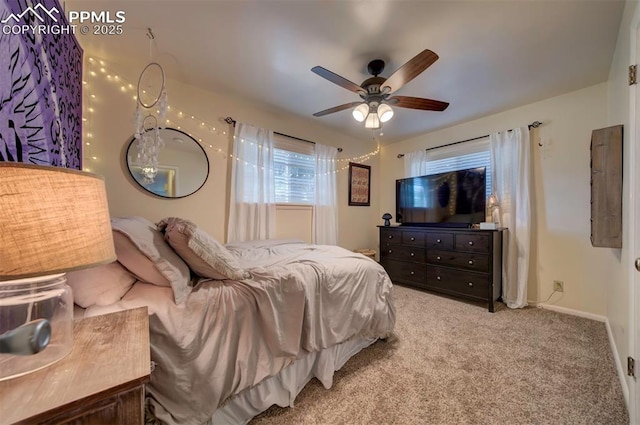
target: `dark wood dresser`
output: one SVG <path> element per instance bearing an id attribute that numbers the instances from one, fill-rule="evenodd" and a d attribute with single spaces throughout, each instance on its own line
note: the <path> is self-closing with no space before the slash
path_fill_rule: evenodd
<path id="1" fill-rule="evenodd" d="M 378 226 L 380 230 L 380 263 L 386 270 L 393 282 L 409 285 L 450 295 L 488 302 L 488 310 L 494 313 L 497 300 L 501 297 L 502 281 L 502 243 L 505 229 L 489 230 L 462 228 L 421 227 L 402 226 L 392 227 Z"/>

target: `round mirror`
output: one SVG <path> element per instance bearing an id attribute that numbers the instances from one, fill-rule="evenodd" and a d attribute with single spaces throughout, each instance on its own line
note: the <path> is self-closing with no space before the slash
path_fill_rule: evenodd
<path id="1" fill-rule="evenodd" d="M 134 137 L 130 140 L 126 154 L 127 167 L 131 175 L 138 185 L 147 191 L 155 195 L 166 198 L 180 198 L 188 196 L 199 190 L 207 180 L 209 171 L 209 164 L 207 156 L 204 150 L 197 141 L 187 134 L 179 130 L 171 128 L 159 129 L 159 136 L 165 144 L 159 149 L 157 170 L 152 173 L 146 173 L 139 155 L 138 141 Z"/>

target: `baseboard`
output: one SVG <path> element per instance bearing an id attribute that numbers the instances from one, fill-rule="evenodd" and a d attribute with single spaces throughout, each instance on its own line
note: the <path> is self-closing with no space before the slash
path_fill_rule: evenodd
<path id="1" fill-rule="evenodd" d="M 616 368 L 621 385 L 622 392 L 624 397 L 627 410 L 629 410 L 629 391 L 626 376 L 626 372 L 620 360 L 620 358 L 615 342 L 610 324 L 608 318 L 605 323 L 613 356 L 615 360 Z"/>
<path id="2" fill-rule="evenodd" d="M 530 303 L 539 308 L 540 308 L 561 313 L 585 318 L 602 322 L 607 322 L 607 318 L 604 316 L 573 309 L 568 308 L 550 304 L 540 303 Z"/>
<path id="3" fill-rule="evenodd" d="M 621 362 L 609 321 L 607 317 L 559 306 L 541 303 L 531 303 L 529 304 L 543 309 L 585 318 L 595 320 L 604 323 L 607 333 L 619 380 L 627 408 L 629 408 L 629 391 L 626 379 L 626 372 Z"/>

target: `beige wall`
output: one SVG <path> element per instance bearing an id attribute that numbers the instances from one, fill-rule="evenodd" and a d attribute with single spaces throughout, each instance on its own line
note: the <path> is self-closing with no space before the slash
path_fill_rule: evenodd
<path id="1" fill-rule="evenodd" d="M 606 315 L 606 299 L 612 276 L 619 276 L 620 251 L 592 247 L 590 241 L 590 140 L 591 130 L 607 126 L 607 83 L 595 86 L 420 136 L 384 147 L 381 153 L 380 214 L 395 209 L 395 179 L 403 177 L 403 160 L 396 158 L 397 154 L 445 144 L 525 125 L 537 120 L 545 124 L 532 132 L 533 192 L 531 270 L 527 298 L 533 302 L 545 300 L 552 292 L 553 280 L 563 280 L 565 285 L 565 294 L 555 294 L 549 302 L 559 306 L 599 315 Z M 543 144 L 544 148 L 538 147 L 538 140 Z"/>
<path id="2" fill-rule="evenodd" d="M 277 208 L 276 222 L 277 234 L 277 238 L 287 239 L 291 238 L 300 239 L 308 243 L 312 243 L 312 226 L 313 210 L 310 206 L 302 205 L 279 205 Z"/>
<path id="3" fill-rule="evenodd" d="M 167 81 L 168 100 L 171 107 L 168 117 L 184 131 L 192 133 L 205 149 L 210 160 L 210 175 L 204 187 L 194 195 L 182 199 L 170 200 L 158 198 L 144 192 L 133 184 L 123 164 L 126 147 L 133 133 L 135 108 L 134 91 L 129 89 L 128 84 L 137 82 L 140 70 L 124 69 L 114 64 L 98 65 L 98 58 L 85 51 L 84 122 L 85 140 L 92 144 L 84 150 L 85 167 L 105 177 L 111 216 L 140 215 L 155 221 L 170 215 L 190 218 L 217 239 L 225 240 L 227 217 L 229 159 L 219 153 L 218 149 L 228 153 L 231 145 L 230 126 L 221 120 L 228 115 L 237 120 L 283 133 L 345 149 L 337 158 L 349 158 L 375 151 L 376 147 L 369 137 L 358 140 L 325 128 L 315 118 L 303 119 L 275 110 L 262 109 L 251 103 L 235 97 L 210 92 L 172 80 Z M 371 230 L 377 223 L 373 218 L 373 211 L 378 212 L 378 186 L 379 174 L 378 157 L 374 156 L 366 163 L 372 166 L 371 207 L 349 207 L 347 201 L 348 191 L 347 184 L 348 170 L 338 172 L 338 184 L 340 245 L 350 249 L 373 247 L 376 241 Z M 279 236 L 310 239 L 310 213 L 308 209 L 280 208 L 277 219 Z M 216 128 L 215 132 L 202 126 L 202 122 Z M 347 162 L 340 162 L 339 167 L 347 166 Z M 89 62 L 90 56 L 97 60 Z M 184 112 L 180 118 L 178 112 Z M 105 68 L 104 74 L 99 70 Z"/>

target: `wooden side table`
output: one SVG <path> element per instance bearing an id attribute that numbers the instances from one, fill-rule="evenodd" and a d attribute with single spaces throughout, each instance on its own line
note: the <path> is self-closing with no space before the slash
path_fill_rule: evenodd
<path id="1" fill-rule="evenodd" d="M 144 384 L 150 379 L 150 353 L 148 316 L 147 307 L 135 309 L 74 321 L 74 345 L 70 354 L 58 362 L 41 370 L 19 377 L 0 382 L 0 423 L 5 424 L 68 424 L 144 424 Z"/>

